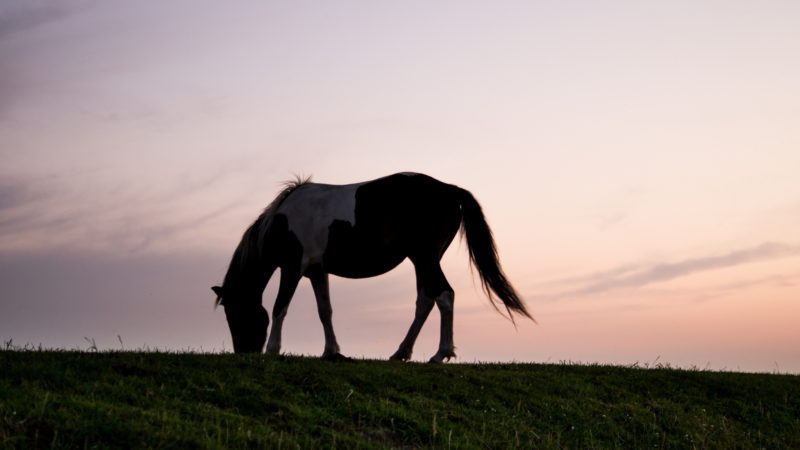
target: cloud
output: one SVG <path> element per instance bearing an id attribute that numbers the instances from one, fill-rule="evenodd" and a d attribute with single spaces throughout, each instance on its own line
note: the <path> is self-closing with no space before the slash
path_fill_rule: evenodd
<path id="1" fill-rule="evenodd" d="M 0 3 L 0 39 L 18 32 L 33 28 L 46 23 L 58 20 L 84 8 L 88 3 L 83 0 L 63 1 L 53 2 L 44 0 L 15 1 Z"/>
<path id="2" fill-rule="evenodd" d="M 50 223 L 53 219 L 41 211 L 41 203 L 57 201 L 59 190 L 56 183 L 48 177 L 32 177 L 28 178 L 4 174 L 0 178 L 0 242 L 4 236 L 25 231 L 29 231 L 49 223 L 46 228 L 50 226 L 63 226 L 63 220 L 56 220 L 57 223 Z"/>
<path id="3" fill-rule="evenodd" d="M 800 280 L 800 273 L 785 275 L 777 275 L 753 279 L 743 280 L 711 287 L 700 292 L 695 292 L 690 296 L 694 302 L 701 302 L 724 296 L 750 288 L 758 286 L 768 286 L 784 288 L 791 288 L 796 286 Z"/>
<path id="4" fill-rule="evenodd" d="M 5 179 L 0 179 L 0 212 L 12 209 L 25 203 L 31 197 L 31 189 L 28 185 L 17 180 Z"/>
<path id="5" fill-rule="evenodd" d="M 228 242 L 230 230 L 237 236 L 272 197 L 253 190 L 241 180 L 251 180 L 261 176 L 251 167 L 245 166 L 237 160 L 201 170 L 166 171 L 167 181 L 152 185 L 149 180 L 127 177 L 112 177 L 113 168 L 67 171 L 51 175 L 0 175 L 0 253 L 48 252 L 55 248 L 116 253 L 123 252 L 171 251 L 193 249 L 218 250 L 220 242 Z M 253 204 L 255 198 L 262 198 L 261 203 Z"/>
<path id="6" fill-rule="evenodd" d="M 620 289 L 641 288 L 654 283 L 669 281 L 701 272 L 769 260 L 800 255 L 800 245 L 794 244 L 768 242 L 754 247 L 733 251 L 723 255 L 693 258 L 673 263 L 663 263 L 648 265 L 626 265 L 616 268 L 584 276 L 562 280 L 549 284 L 568 285 L 579 285 L 580 287 L 562 290 L 551 294 L 529 296 L 534 298 L 555 300 L 565 298 L 586 296 L 599 294 Z"/>

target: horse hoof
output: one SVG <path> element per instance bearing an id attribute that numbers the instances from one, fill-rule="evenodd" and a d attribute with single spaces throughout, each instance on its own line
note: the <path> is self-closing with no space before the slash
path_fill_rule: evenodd
<path id="1" fill-rule="evenodd" d="M 448 352 L 446 353 L 440 354 L 438 353 L 432 357 L 429 361 L 430 364 L 441 364 L 441 363 L 449 361 L 451 358 L 455 358 L 456 356 L 454 352 Z"/>
<path id="2" fill-rule="evenodd" d="M 334 353 L 330 354 L 324 354 L 321 358 L 322 360 L 334 362 L 354 362 L 353 358 L 347 357 L 345 356 L 340 353 Z"/>
<path id="3" fill-rule="evenodd" d="M 410 360 L 411 355 L 410 354 L 405 352 L 397 351 L 391 356 L 389 358 L 390 361 L 406 361 Z"/>
<path id="4" fill-rule="evenodd" d="M 439 358 L 433 357 L 427 362 L 430 364 L 442 364 L 448 361 L 449 361 L 450 357 Z"/>

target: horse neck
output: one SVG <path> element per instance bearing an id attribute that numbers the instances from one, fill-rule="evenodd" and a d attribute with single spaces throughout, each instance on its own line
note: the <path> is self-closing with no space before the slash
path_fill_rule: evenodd
<path id="1" fill-rule="evenodd" d="M 242 259 L 238 251 L 234 256 L 225 278 L 223 285 L 223 289 L 237 293 L 236 297 L 243 298 L 252 298 L 260 300 L 262 294 L 269 280 L 278 266 L 269 263 L 255 255 Z"/>

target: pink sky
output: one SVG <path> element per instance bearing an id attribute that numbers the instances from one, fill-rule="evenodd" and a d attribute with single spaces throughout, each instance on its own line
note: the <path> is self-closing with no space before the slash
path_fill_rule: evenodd
<path id="1" fill-rule="evenodd" d="M 241 233 L 293 174 L 312 174 L 317 182 L 350 183 L 401 171 L 422 172 L 469 189 L 481 202 L 495 232 L 505 270 L 540 323 L 520 322 L 517 330 L 493 311 L 470 277 L 465 249 L 456 242 L 445 257 L 445 271 L 456 290 L 455 339 L 460 361 L 573 361 L 626 364 L 655 362 L 715 369 L 800 372 L 800 182 L 800 58 L 800 4 L 794 2 L 680 1 L 646 5 L 639 2 L 327 2 L 323 3 L 174 1 L 153 3 L 13 0 L 0 5 L 0 280 L 0 339 L 51 347 L 85 348 L 87 336 L 103 348 L 133 348 L 230 350 L 230 339 L 222 312 L 213 310 L 210 286 L 219 282 Z M 414 314 L 414 280 L 409 263 L 373 280 L 333 280 L 334 322 L 344 354 L 385 358 L 396 349 Z M 310 289 L 305 282 L 294 298 L 284 329 L 285 352 L 321 354 L 324 340 Z M 438 315 L 433 313 L 415 349 L 415 360 L 431 356 L 436 350 Z M 272 282 L 263 300 L 270 309 L 276 288 Z"/>

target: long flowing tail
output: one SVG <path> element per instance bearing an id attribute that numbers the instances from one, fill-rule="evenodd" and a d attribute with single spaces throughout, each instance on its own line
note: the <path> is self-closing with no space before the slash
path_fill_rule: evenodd
<path id="1" fill-rule="evenodd" d="M 509 282 L 500 266 L 497 252 L 492 233 L 479 204 L 472 194 L 464 189 L 459 188 L 460 202 L 462 213 L 462 236 L 466 237 L 467 245 L 471 262 L 478 272 L 483 289 L 489 298 L 493 307 L 499 311 L 495 295 L 500 300 L 507 310 L 509 319 L 514 322 L 513 312 L 537 322 L 527 310 L 525 304 Z"/>

